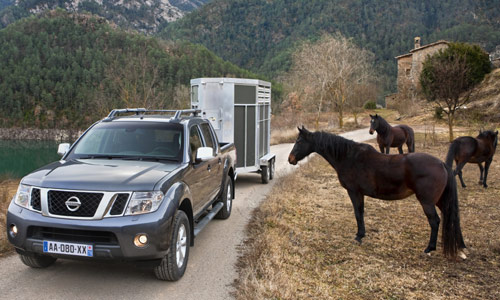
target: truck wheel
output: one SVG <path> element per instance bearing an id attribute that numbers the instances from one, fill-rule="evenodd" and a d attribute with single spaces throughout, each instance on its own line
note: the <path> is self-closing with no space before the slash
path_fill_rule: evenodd
<path id="1" fill-rule="evenodd" d="M 231 215 L 232 205 L 233 183 L 230 177 L 228 175 L 226 178 L 226 183 L 223 191 L 221 197 L 220 201 L 224 203 L 224 205 L 214 218 L 218 219 L 227 219 Z"/>
<path id="2" fill-rule="evenodd" d="M 267 184 L 269 182 L 270 176 L 270 168 L 267 166 L 263 166 L 261 171 L 261 175 L 262 183 Z"/>
<path id="3" fill-rule="evenodd" d="M 31 255 L 27 255 L 19 254 L 19 256 L 22 262 L 26 265 L 33 268 L 45 268 L 53 264 L 53 263 L 58 259 L 50 256 L 44 256 L 36 254 Z"/>
<path id="4" fill-rule="evenodd" d="M 177 281 L 183 276 L 188 262 L 189 250 L 191 239 L 191 231 L 189 221 L 187 216 L 183 211 L 179 210 L 175 216 L 173 228 L 173 233 L 171 238 L 169 250 L 166 256 L 162 260 L 159 266 L 155 267 L 154 272 L 157 279 L 169 281 Z"/>
<path id="5" fill-rule="evenodd" d="M 275 159 L 272 159 L 269 163 L 269 168 L 270 170 L 269 175 L 269 179 L 272 180 L 274 179 L 275 167 Z"/>

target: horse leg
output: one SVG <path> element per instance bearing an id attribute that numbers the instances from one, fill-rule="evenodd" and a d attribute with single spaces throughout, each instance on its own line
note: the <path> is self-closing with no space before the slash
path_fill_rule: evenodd
<path id="1" fill-rule="evenodd" d="M 388 144 L 385 149 L 386 149 L 385 153 L 386 152 L 385 154 L 389 154 L 390 150 L 390 144 Z"/>
<path id="2" fill-rule="evenodd" d="M 379 144 L 379 148 L 381 153 L 382 153 L 386 152 L 384 150 L 384 146 L 381 144 Z"/>
<path id="3" fill-rule="evenodd" d="M 483 184 L 484 188 L 487 188 L 488 186 L 486 182 L 487 181 L 487 177 L 490 165 L 492 161 L 492 158 L 488 159 L 485 163 L 484 171 Z"/>
<path id="4" fill-rule="evenodd" d="M 402 145 L 398 147 L 399 154 L 403 154 L 403 150 Z"/>
<path id="5" fill-rule="evenodd" d="M 356 235 L 355 240 L 361 244 L 362 243 L 362 239 L 365 235 L 364 212 L 364 195 L 354 191 L 348 191 L 349 196 L 353 205 L 355 215 L 357 223 L 357 226 L 358 230 Z"/>
<path id="6" fill-rule="evenodd" d="M 436 246 L 439 226 L 440 222 L 440 219 L 438 215 L 434 204 L 431 201 L 429 204 L 425 203 L 424 205 L 423 201 L 420 201 L 420 202 L 427 217 L 429 224 L 431 228 L 431 231 L 429 243 L 427 247 L 424 251 L 424 253 L 429 253 L 432 251 L 436 250 Z"/>
<path id="7" fill-rule="evenodd" d="M 462 169 L 466 163 L 466 161 L 465 161 L 458 163 L 457 161 L 457 166 L 454 173 L 457 175 L 458 174 L 461 184 L 463 188 L 466 188 L 466 186 L 463 180 L 462 175 Z"/>
<path id="8" fill-rule="evenodd" d="M 484 169 L 481 163 L 478 163 L 478 166 L 480 170 L 480 174 L 479 183 L 481 186 L 483 183 L 483 173 Z"/>

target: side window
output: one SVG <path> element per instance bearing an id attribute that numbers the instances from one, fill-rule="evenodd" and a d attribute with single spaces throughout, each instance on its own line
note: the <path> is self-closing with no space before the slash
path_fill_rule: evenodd
<path id="1" fill-rule="evenodd" d="M 202 143 L 199 131 L 198 130 L 198 126 L 192 126 L 190 130 L 189 144 L 190 146 L 191 156 L 191 160 L 194 161 L 195 161 L 196 151 L 199 147 L 202 147 Z"/>
<path id="2" fill-rule="evenodd" d="M 202 124 L 201 125 L 201 130 L 205 139 L 206 145 L 204 146 L 209 147 L 211 147 L 213 150 L 214 148 L 214 154 L 216 150 L 216 146 L 213 139 L 212 131 L 211 131 L 208 123 L 204 123 Z"/>

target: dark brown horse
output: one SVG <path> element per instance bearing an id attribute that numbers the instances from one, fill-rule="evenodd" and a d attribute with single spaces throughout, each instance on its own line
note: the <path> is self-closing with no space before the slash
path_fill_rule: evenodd
<path id="1" fill-rule="evenodd" d="M 377 141 L 379 145 L 380 151 L 389 155 L 390 147 L 397 147 L 401 155 L 403 152 L 403 144 L 407 143 L 406 144 L 409 152 L 415 152 L 414 137 L 414 132 L 412 128 L 406 125 L 400 125 L 392 126 L 384 119 L 377 114 L 374 116 L 370 115 L 371 119 L 369 133 L 372 134 L 376 131 L 377 133 Z"/>
<path id="2" fill-rule="evenodd" d="M 347 191 L 353 205 L 358 229 L 355 239 L 360 243 L 365 234 L 364 216 L 364 195 L 385 200 L 395 200 L 402 199 L 415 194 L 424 210 L 431 228 L 430 240 L 424 252 L 429 253 L 436 249 L 436 244 L 440 219 L 437 213 L 435 205 L 441 210 L 443 222 L 442 235 L 444 255 L 455 258 L 459 249 L 465 248 L 460 225 L 458 201 L 456 183 L 451 169 L 438 159 L 425 153 L 414 153 L 399 155 L 389 155 L 381 154 L 368 144 L 358 143 L 333 134 L 322 132 L 310 132 L 303 127 L 299 131 L 298 137 L 288 159 L 289 163 L 293 165 L 315 151 L 325 158 L 337 172 L 340 183 Z M 460 250 L 460 256 L 465 259 L 465 254 Z M 388 218 L 392 212 L 388 212 Z"/>
<path id="3" fill-rule="evenodd" d="M 489 168 L 498 143 L 498 131 L 494 132 L 490 130 L 486 131 L 480 131 L 479 135 L 475 138 L 468 136 L 460 137 L 454 140 L 450 145 L 446 159 L 446 164 L 452 169 L 453 159 L 456 163 L 455 175 L 458 174 L 462 187 L 466 187 L 462 177 L 462 169 L 466 163 L 475 163 L 479 166 L 480 172 L 479 184 L 482 184 L 486 189 L 488 186 L 486 182 Z M 483 161 L 485 164 L 484 169 L 482 165 Z"/>

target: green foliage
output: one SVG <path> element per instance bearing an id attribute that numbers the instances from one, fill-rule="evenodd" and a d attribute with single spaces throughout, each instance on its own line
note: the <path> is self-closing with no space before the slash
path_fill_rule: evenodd
<path id="1" fill-rule="evenodd" d="M 444 100 L 449 99 L 456 102 L 461 95 L 471 89 L 482 81 L 485 75 L 491 71 L 491 65 L 488 54 L 482 50 L 479 46 L 463 43 L 450 43 L 449 47 L 436 53 L 425 60 L 420 78 L 421 87 L 424 94 L 428 100 Z"/>
<path id="2" fill-rule="evenodd" d="M 375 54 L 375 64 L 379 73 L 384 75 L 383 81 L 385 91 L 395 91 L 397 68 L 394 57 L 406 53 L 413 48 L 413 37 L 420 36 L 425 44 L 441 39 L 452 41 L 475 42 L 485 46 L 488 51 L 493 50 L 495 45 L 500 44 L 500 0 L 477 1 L 425 0 L 420 1 L 398 0 L 373 1 L 365 0 L 320 0 L 316 1 L 304 0 L 216 0 L 176 22 L 168 24 L 160 34 L 164 39 L 181 39 L 202 44 L 219 56 L 240 66 L 259 73 L 274 77 L 289 70 L 293 50 L 301 41 L 318 39 L 323 33 L 333 33 L 340 32 L 343 36 L 352 37 L 357 45 Z"/>
<path id="3" fill-rule="evenodd" d="M 103 19 L 89 16 L 72 15 L 60 10 L 50 12 L 40 16 L 27 18 L 15 23 L 0 31 L 0 126 L 30 126 L 66 128 L 85 128 L 93 121 L 100 118 L 112 108 L 132 106 L 161 107 L 173 108 L 176 88 L 181 85 L 188 86 L 190 79 L 198 77 L 219 77 L 226 76 L 256 78 L 253 74 L 219 58 L 203 46 L 186 43 L 175 43 L 166 44 L 156 39 L 113 29 Z"/>
<path id="4" fill-rule="evenodd" d="M 376 109 L 376 102 L 374 101 L 367 101 L 364 105 L 364 109 Z"/>
<path id="5" fill-rule="evenodd" d="M 439 120 L 443 119 L 443 117 L 444 109 L 442 107 L 438 106 L 436 107 L 435 108 L 434 117 Z"/>

